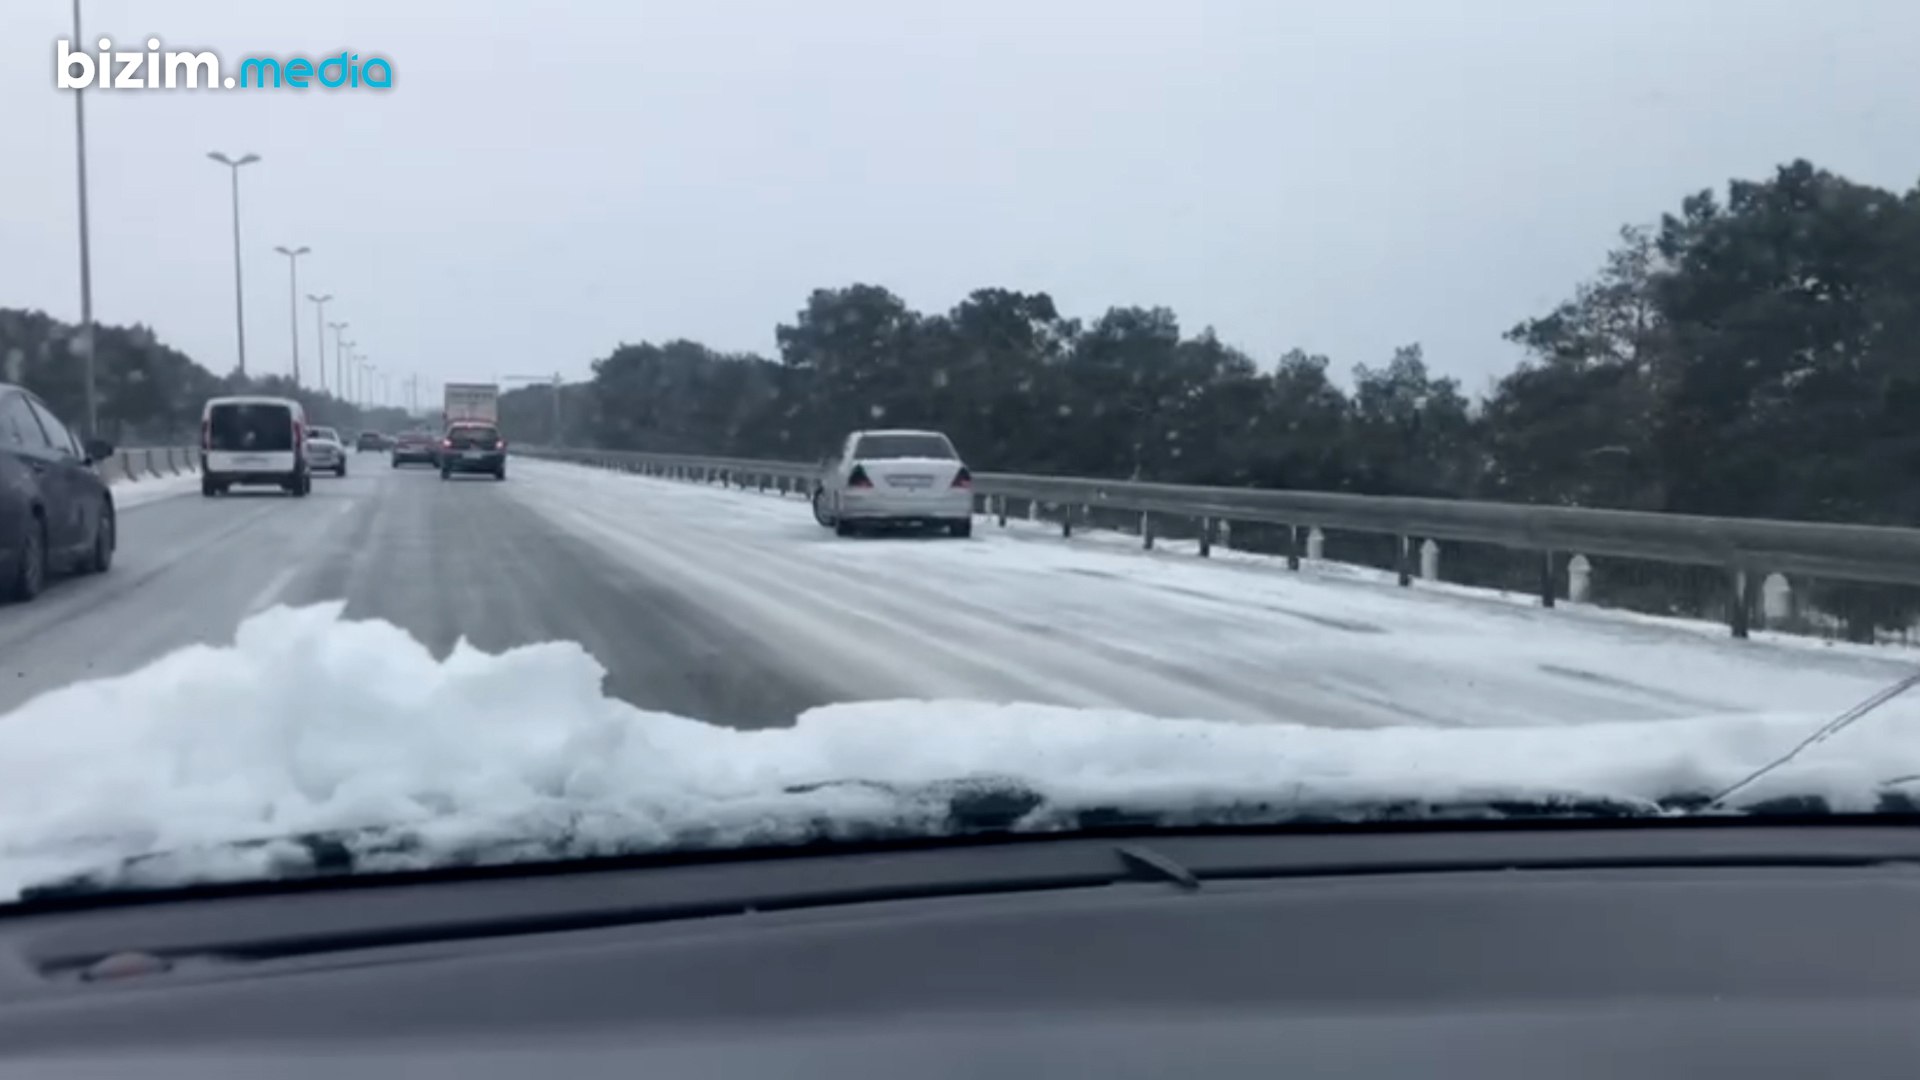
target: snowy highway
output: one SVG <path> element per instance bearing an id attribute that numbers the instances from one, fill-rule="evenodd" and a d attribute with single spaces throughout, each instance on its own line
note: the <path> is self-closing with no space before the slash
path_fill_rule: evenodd
<path id="1" fill-rule="evenodd" d="M 980 525 L 971 541 L 925 538 L 838 539 L 813 523 L 804 502 L 517 458 L 506 484 L 475 478 L 445 484 L 428 469 L 390 470 L 384 455 L 358 455 L 348 479 L 320 478 L 305 501 L 265 492 L 208 500 L 183 483 L 123 498 L 120 555 L 109 575 L 61 580 L 33 604 L 0 607 L 0 713 L 73 680 L 127 673 L 184 643 L 229 643 L 241 619 L 275 605 L 345 599 L 347 618 L 392 621 L 443 656 L 461 636 L 487 651 L 554 639 L 578 641 L 607 669 L 607 691 L 638 706 L 745 728 L 784 725 L 809 708 L 835 702 L 913 698 L 1117 707 L 1158 716 L 1351 727 L 1545 725 L 1787 710 L 1840 711 L 1906 670 L 1900 656 L 1798 643 L 1734 642 L 1715 627 L 1692 629 L 1579 608 L 1543 611 L 1519 603 L 1227 561 L 1152 554 Z"/>

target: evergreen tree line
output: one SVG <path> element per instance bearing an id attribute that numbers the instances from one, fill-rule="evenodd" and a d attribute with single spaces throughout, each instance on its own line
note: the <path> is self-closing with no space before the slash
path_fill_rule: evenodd
<path id="1" fill-rule="evenodd" d="M 918 313 L 885 288 L 867 283 L 814 291 L 792 322 L 777 327 L 778 359 L 719 351 L 689 340 L 624 344 L 594 363 L 591 381 L 562 388 L 563 440 L 606 448 L 798 459 L 818 458 L 855 426 L 927 426 L 947 431 L 978 468 L 1182 482 L 1450 497 L 1832 521 L 1920 525 L 1920 186 L 1901 194 L 1861 185 L 1797 160 L 1768 179 L 1694 193 L 1655 225 L 1624 227 L 1596 273 L 1553 310 L 1524 317 L 1505 335 L 1526 357 L 1478 398 L 1431 370 L 1417 342 L 1354 369 L 1343 387 L 1326 357 L 1294 349 L 1264 365 L 1205 330 L 1189 336 L 1167 308 L 1115 307 L 1089 322 L 1064 316 L 1047 294 L 982 287 L 944 313 Z M 552 388 L 535 385 L 508 394 L 506 424 L 524 442 L 554 442 Z"/>
<path id="2" fill-rule="evenodd" d="M 150 328 L 98 325 L 94 334 L 95 378 L 99 435 L 120 446 L 197 444 L 202 406 L 209 397 L 252 393 L 300 399 L 313 424 L 352 430 L 363 428 L 398 429 L 408 423 L 402 409 L 366 409 L 308 387 L 295 387 L 288 376 L 219 376 L 159 340 Z M 87 412 L 82 338 L 77 326 L 56 320 L 40 311 L 0 308 L 0 381 L 24 385 L 40 396 L 74 431 L 84 430 Z"/>

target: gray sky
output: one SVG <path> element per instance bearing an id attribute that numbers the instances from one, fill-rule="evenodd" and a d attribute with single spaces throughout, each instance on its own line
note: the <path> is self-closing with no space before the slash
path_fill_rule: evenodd
<path id="1" fill-rule="evenodd" d="M 1675 208 L 1683 194 L 1801 156 L 1865 182 L 1906 189 L 1920 176 L 1920 89 L 1911 63 L 1920 6 L 1903 0 L 1350 0 L 1312 4 L 1277 0 L 542 0 L 85 0 L 87 37 L 214 49 L 230 64 L 249 52 L 383 54 L 395 65 L 393 91 L 242 94 L 132 91 L 89 94 L 96 316 L 106 323 L 143 322 L 217 372 L 234 363 L 229 191 L 209 149 L 262 154 L 242 175 L 249 357 L 253 370 L 288 369 L 287 266 L 274 244 L 309 244 L 300 289 L 336 294 L 332 311 L 375 362 L 424 382 L 556 370 L 577 378 L 618 342 L 681 337 L 773 355 L 773 330 L 817 286 L 880 282 L 923 311 L 944 310 L 979 285 L 1050 291 L 1068 314 L 1092 318 L 1111 304 L 1163 304 L 1267 361 L 1294 344 L 1329 354 L 1341 371 L 1419 339 L 1433 364 L 1478 391 L 1517 358 L 1499 332 L 1558 300 L 1598 265 L 1618 226 Z M 0 0 L 0 303 L 78 316 L 71 99 L 53 87 L 53 41 L 68 32 L 70 0 Z M 298 326 L 311 364 L 314 311 L 302 300 Z"/>

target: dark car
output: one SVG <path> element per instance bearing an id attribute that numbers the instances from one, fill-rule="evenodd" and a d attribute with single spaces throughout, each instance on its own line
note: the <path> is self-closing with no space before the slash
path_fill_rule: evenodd
<path id="1" fill-rule="evenodd" d="M 506 443 L 494 425 L 476 422 L 464 422 L 451 425 L 439 446 L 442 479 L 449 479 L 456 473 L 484 473 L 493 475 L 498 481 L 506 478 Z"/>
<path id="2" fill-rule="evenodd" d="M 355 444 L 356 452 L 363 451 L 378 451 L 386 448 L 386 439 L 380 432 L 366 431 L 359 434 Z"/>
<path id="3" fill-rule="evenodd" d="M 51 575 L 60 572 L 101 573 L 109 568 L 116 548 L 116 516 L 110 487 L 94 468 L 94 462 L 111 457 L 113 446 L 95 439 L 83 444 L 40 399 L 22 387 L 0 383 L 0 599 L 29 601 L 39 594 Z"/>
<path id="4" fill-rule="evenodd" d="M 415 464 L 438 465 L 436 440 L 427 432 L 407 432 L 397 436 L 392 444 L 391 461 L 392 467 L 397 468 L 405 464 Z"/>

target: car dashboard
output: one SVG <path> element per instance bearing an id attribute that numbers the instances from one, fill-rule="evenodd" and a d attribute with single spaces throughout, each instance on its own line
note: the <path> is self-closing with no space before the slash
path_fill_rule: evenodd
<path id="1" fill-rule="evenodd" d="M 566 872 L 530 867 L 191 891 L 181 899 L 58 898 L 14 908 L 0 922 L 0 1076 L 289 1077 L 321 1076 L 808 1077 L 1446 1077 L 1911 1076 L 1920 1055 L 1920 839 L 1911 824 L 1711 824 L 1089 835 L 761 853 L 749 859 L 618 860 Z"/>

